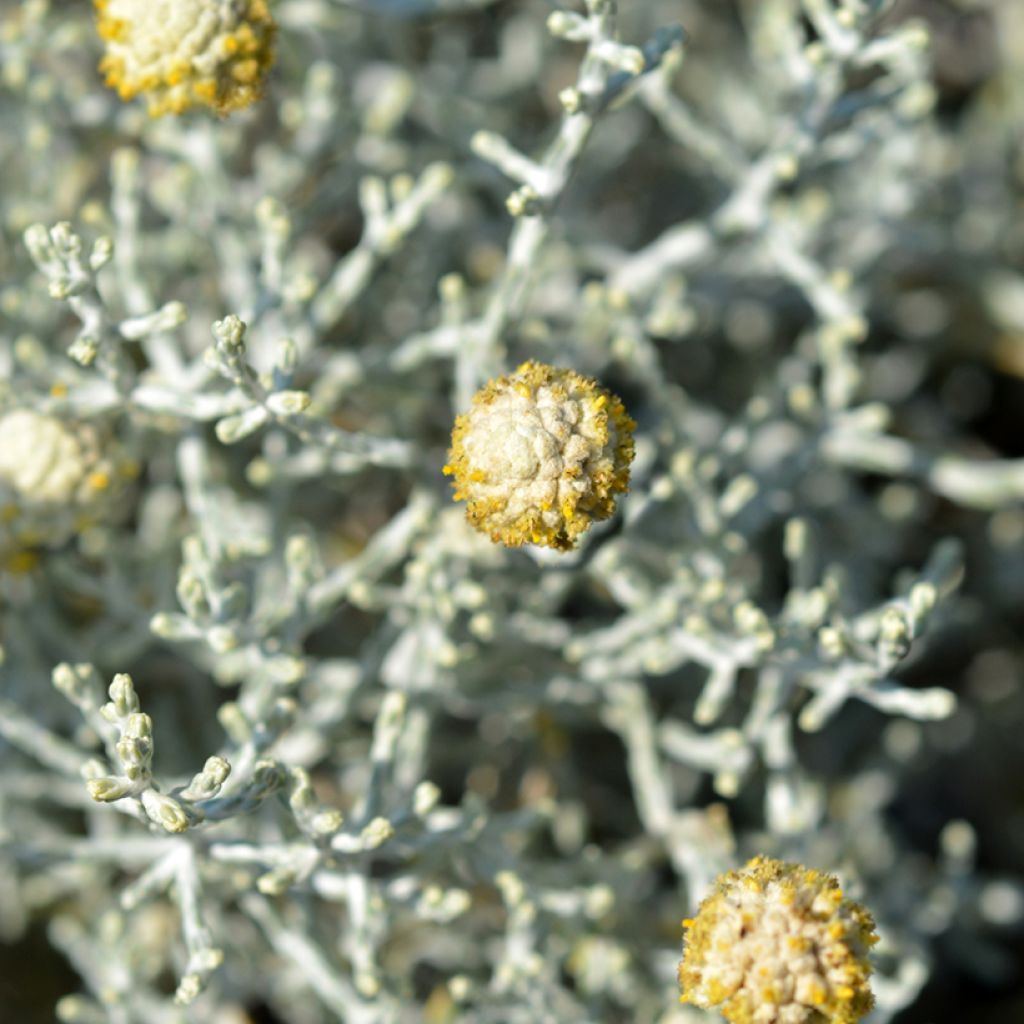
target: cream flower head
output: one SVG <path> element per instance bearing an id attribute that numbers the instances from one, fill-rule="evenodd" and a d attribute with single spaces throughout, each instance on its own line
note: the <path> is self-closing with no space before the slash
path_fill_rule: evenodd
<path id="1" fill-rule="evenodd" d="M 766 857 L 755 857 L 742 868 L 721 876 L 693 919 L 683 922 L 686 934 L 683 959 L 678 969 L 683 1001 L 705 1009 L 715 1007 L 731 1024 L 854 1024 L 873 1007 L 868 950 L 877 940 L 871 915 L 860 905 L 844 897 L 836 877 Z"/>
<path id="2" fill-rule="evenodd" d="M 206 105 L 221 114 L 250 105 L 261 96 L 264 77 L 272 61 L 275 26 L 266 0 L 95 0 L 98 33 L 106 41 L 106 52 L 99 66 L 107 82 L 125 101 L 145 92 L 150 115 L 181 113 L 196 105 Z"/>
<path id="3" fill-rule="evenodd" d="M 474 396 L 470 410 L 456 419 L 446 473 L 454 477 L 455 499 L 467 501 L 467 520 L 495 541 L 514 547 L 528 542 L 567 551 L 592 522 L 608 518 L 614 512 L 616 495 L 628 490 L 629 468 L 634 452 L 632 433 L 635 423 L 627 415 L 621 401 L 592 380 L 573 371 L 530 361 L 521 365 L 513 374 L 491 381 Z"/>
<path id="4" fill-rule="evenodd" d="M 96 430 L 84 424 L 73 424 L 26 409 L 16 409 L 0 415 L 0 568 L 31 564 L 30 552 L 37 547 L 57 547 L 73 535 L 101 520 L 117 518 L 126 482 L 137 474 L 137 467 L 115 443 L 102 446 Z"/>
<path id="5" fill-rule="evenodd" d="M 67 503 L 73 499 L 86 473 L 86 458 L 79 441 L 59 420 L 24 409 L 10 412 L 0 418 L 0 480 L 8 484 L 20 497 L 39 502 Z"/>

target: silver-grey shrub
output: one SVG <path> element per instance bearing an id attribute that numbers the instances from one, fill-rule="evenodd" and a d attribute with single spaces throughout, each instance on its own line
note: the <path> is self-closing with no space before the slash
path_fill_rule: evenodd
<path id="1" fill-rule="evenodd" d="M 10 971 L 13 1006 L 83 1024 L 398 1022 L 690 1022 L 710 1016 L 678 1005 L 679 925 L 718 874 L 758 851 L 835 871 L 879 920 L 875 1024 L 893 1019 L 950 968 L 997 993 L 1013 971 L 1005 940 L 1024 918 L 1024 890 L 1004 868 L 1024 851 L 1019 804 L 999 782 L 1024 766 L 1008 745 L 986 775 L 983 751 L 1021 711 L 1024 485 L 1019 399 L 1024 368 L 1024 234 L 1021 229 L 1024 18 L 1015 0 L 895 5 L 876 0 L 604 0 L 558 9 L 540 0 L 277 0 L 278 56 L 263 102 L 228 119 L 201 112 L 155 119 L 103 87 L 89 4 L 7 0 L 0 8 L 0 428 L 22 409 L 49 423 L 47 449 L 26 445 L 0 483 L 0 932 L 16 965 L 18 944 L 40 927 L 80 981 L 29 1009 Z M 578 369 L 620 393 L 639 425 L 631 494 L 569 554 L 497 547 L 468 528 L 441 472 L 452 420 L 481 384 L 527 357 Z M 972 79 L 949 45 L 957 17 L 984 25 Z M 32 490 L 65 468 L 93 490 L 74 508 Z M 946 789 L 956 774 L 993 784 L 970 802 Z M 83 441 L 78 465 L 57 464 L 62 429 Z"/>

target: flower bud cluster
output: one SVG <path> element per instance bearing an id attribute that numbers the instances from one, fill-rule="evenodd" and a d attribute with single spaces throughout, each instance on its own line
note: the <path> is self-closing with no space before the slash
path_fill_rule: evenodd
<path id="1" fill-rule="evenodd" d="M 731 1024 L 854 1024 L 873 1007 L 868 952 L 877 939 L 871 915 L 860 905 L 844 897 L 837 878 L 802 866 L 758 856 L 741 868 L 721 876 L 693 920 L 683 921 L 686 936 L 679 976 L 684 1001 L 705 1009 L 716 1007 Z"/>
<path id="2" fill-rule="evenodd" d="M 144 92 L 150 115 L 177 114 L 201 104 L 223 114 L 249 105 L 260 97 L 266 73 L 272 63 L 275 28 L 266 0 L 94 0 L 97 11 L 97 28 L 107 47 L 100 66 L 108 84 L 126 101 Z"/>
<path id="3" fill-rule="evenodd" d="M 98 709 L 100 718 L 114 728 L 116 735 L 113 746 L 117 763 L 117 774 L 104 774 L 104 765 L 94 761 L 87 772 L 86 787 L 91 799 L 103 803 L 112 803 L 128 797 L 135 797 L 150 820 L 170 833 L 180 833 L 204 819 L 206 809 L 219 794 L 231 771 L 230 763 L 218 756 L 209 757 L 200 772 L 195 774 L 188 785 L 165 795 L 157 786 L 151 773 L 154 750 L 152 719 L 140 710 L 140 702 L 130 675 L 122 673 L 115 676 L 108 690 L 110 700 Z M 94 675 L 90 666 L 61 665 L 54 671 L 53 684 L 79 707 L 88 708 L 87 688 Z M 258 762 L 254 769 L 254 787 L 262 763 Z"/>
<path id="4" fill-rule="evenodd" d="M 455 500 L 466 500 L 468 521 L 495 541 L 514 546 L 530 543 L 568 551 L 593 522 L 607 519 L 614 512 L 616 495 L 628 489 L 629 467 L 634 455 L 632 432 L 635 426 L 620 400 L 594 381 L 571 370 L 529 361 L 512 373 L 490 382 L 474 396 L 470 410 L 457 418 L 445 473 L 454 477 Z"/>

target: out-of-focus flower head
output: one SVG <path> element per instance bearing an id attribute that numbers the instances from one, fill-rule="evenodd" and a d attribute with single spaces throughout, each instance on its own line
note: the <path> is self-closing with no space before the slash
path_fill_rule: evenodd
<path id="1" fill-rule="evenodd" d="M 260 97 L 266 73 L 272 63 L 275 28 L 266 0 L 94 0 L 97 11 L 97 28 L 107 47 L 100 66 L 107 82 L 125 101 L 145 93 L 149 114 L 182 113 L 195 105 L 205 105 L 222 114 L 248 106 Z"/>

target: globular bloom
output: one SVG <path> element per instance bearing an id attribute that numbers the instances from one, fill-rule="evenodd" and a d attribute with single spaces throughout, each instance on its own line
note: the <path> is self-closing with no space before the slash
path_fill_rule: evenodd
<path id="1" fill-rule="evenodd" d="M 854 1024 L 873 1007 L 868 951 L 878 939 L 870 913 L 844 896 L 836 877 L 795 864 L 760 856 L 718 878 L 710 895 L 702 903 L 695 918 L 683 922 L 686 933 L 679 975 L 683 1001 L 702 1008 L 717 1008 L 731 1024 Z"/>
<path id="2" fill-rule="evenodd" d="M 64 503 L 72 500 L 85 474 L 85 459 L 81 445 L 74 435 L 57 419 L 23 409 L 10 412 L 0 419 L 0 479 L 9 484 L 18 495 L 35 501 Z"/>
<path id="3" fill-rule="evenodd" d="M 106 81 L 126 101 L 144 92 L 150 114 L 181 113 L 199 104 L 223 114 L 249 105 L 260 97 L 266 73 L 272 63 L 275 25 L 266 0 L 94 0 L 97 11 L 97 30 L 107 45 L 100 66 Z"/>
<path id="4" fill-rule="evenodd" d="M 513 373 L 489 382 L 473 398 L 470 410 L 456 419 L 445 473 L 453 477 L 455 500 L 465 500 L 468 522 L 497 542 L 512 546 L 530 543 L 567 551 L 593 522 L 608 518 L 614 512 L 616 495 L 628 489 L 629 469 L 634 453 L 632 433 L 635 426 L 620 400 L 593 380 L 571 370 L 528 361 Z"/>
<path id="5" fill-rule="evenodd" d="M 68 422 L 27 409 L 15 409 L 0 415 L 0 568 L 31 565 L 31 549 L 61 545 L 72 535 L 100 521 L 115 518 L 120 510 L 126 481 L 137 473 L 137 466 L 112 444 L 102 445 L 99 432 L 87 424 Z"/>

